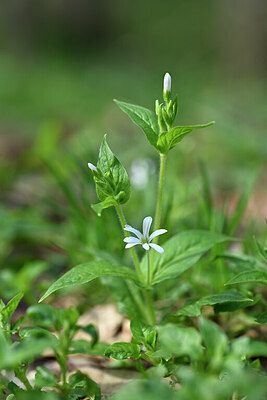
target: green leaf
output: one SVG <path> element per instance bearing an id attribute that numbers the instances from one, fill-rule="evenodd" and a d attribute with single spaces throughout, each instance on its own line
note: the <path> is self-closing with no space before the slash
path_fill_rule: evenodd
<path id="1" fill-rule="evenodd" d="M 137 319 L 131 321 L 131 325 L 130 326 L 134 341 L 135 342 L 141 344 L 146 344 L 150 347 L 154 348 L 156 341 L 156 335 L 157 335 L 155 327 L 150 326 L 145 324 L 139 320 Z"/>
<path id="2" fill-rule="evenodd" d="M 168 279 L 172 279 L 176 278 L 197 263 L 202 256 L 216 244 L 231 240 L 229 237 L 211 232 L 198 230 L 187 230 L 189 231 L 181 232 L 173 237 L 163 245 L 165 254 L 161 255 L 157 253 L 155 255 L 155 270 L 156 272 L 152 283 L 155 284 Z"/>
<path id="3" fill-rule="evenodd" d="M 161 348 L 155 351 L 147 351 L 146 354 L 150 357 L 154 359 L 159 363 L 163 360 L 167 362 L 171 359 L 173 355 L 171 351 L 169 351 L 166 349 L 161 347 Z"/>
<path id="4" fill-rule="evenodd" d="M 198 302 L 194 302 L 196 303 L 189 304 L 185 306 L 173 314 L 171 315 L 178 316 L 197 317 L 201 315 L 201 306 Z"/>
<path id="5" fill-rule="evenodd" d="M 103 209 L 112 206 L 126 203 L 130 197 L 131 187 L 129 178 L 126 171 L 120 162 L 115 156 L 107 144 L 106 136 L 105 134 L 99 152 L 99 156 L 97 166 L 97 172 L 93 171 L 94 178 L 96 186 L 96 190 L 100 203 L 92 205 L 92 209 L 100 216 Z"/>
<path id="6" fill-rule="evenodd" d="M 33 337 L 28 337 L 24 339 L 20 342 L 16 342 L 10 345 L 6 342 L 0 329 L 0 369 L 10 368 L 14 368 L 22 363 L 28 362 L 32 362 L 35 357 L 41 354 L 44 350 L 49 348 L 53 348 L 53 344 L 50 337 L 45 336 Z"/>
<path id="7" fill-rule="evenodd" d="M 228 347 L 228 343 L 227 337 L 223 331 L 218 325 L 213 322 L 203 318 L 200 318 L 200 327 L 203 341 L 207 350 L 208 355 L 213 363 L 217 362 L 226 352 Z"/>
<path id="8" fill-rule="evenodd" d="M 25 339 L 35 339 L 42 340 L 42 339 L 46 340 L 48 346 L 55 349 L 57 348 L 59 343 L 57 337 L 51 332 L 45 329 L 36 327 L 25 327 L 21 329 L 19 333 L 21 338 Z"/>
<path id="9" fill-rule="evenodd" d="M 44 328 L 49 328 L 54 326 L 56 321 L 56 312 L 54 308 L 52 306 L 44 304 L 37 304 L 32 306 L 27 309 L 26 314 L 31 320 L 35 325 Z"/>
<path id="10" fill-rule="evenodd" d="M 0 327 L 6 328 L 9 326 L 11 319 L 11 318 L 19 303 L 23 296 L 23 294 L 24 293 L 20 292 L 9 301 L 6 305 L 1 308 L 0 313 Z"/>
<path id="11" fill-rule="evenodd" d="M 227 301 L 229 302 L 218 303 L 214 305 L 214 310 L 215 314 L 219 313 L 220 312 L 230 312 L 249 307 L 254 305 L 260 300 L 261 296 L 260 293 L 253 298 L 247 297 L 247 299 L 236 300 L 232 301 L 233 300 Z"/>
<path id="12" fill-rule="evenodd" d="M 73 354 L 87 354 L 97 356 L 104 356 L 105 351 L 108 346 L 108 344 L 101 342 L 97 342 L 97 343 L 93 345 L 91 341 L 81 339 L 79 340 L 73 340 L 71 344 L 71 349 L 70 353 Z"/>
<path id="13" fill-rule="evenodd" d="M 17 393 L 16 394 L 16 398 L 15 396 L 14 400 L 62 400 L 62 396 L 53 392 L 49 393 L 44 391 L 36 390 L 29 390 L 25 391 L 21 389 L 22 390 Z"/>
<path id="14" fill-rule="evenodd" d="M 206 296 L 202 298 L 196 302 L 188 305 L 179 310 L 172 315 L 177 316 L 183 316 L 196 317 L 201 315 L 201 307 L 206 305 L 215 306 L 215 308 L 219 313 L 219 306 L 231 307 L 234 309 L 244 308 L 250 305 L 254 305 L 254 300 L 241 294 L 235 290 L 227 290 L 229 291 L 222 292 L 217 294 Z"/>
<path id="15" fill-rule="evenodd" d="M 68 382 L 70 387 L 72 388 L 72 390 L 69 398 L 74 400 L 75 399 L 80 399 L 85 397 L 89 397 L 95 400 L 101 400 L 101 391 L 99 385 L 88 377 L 88 376 L 84 374 L 79 371 L 77 371 L 77 372 L 69 376 Z"/>
<path id="16" fill-rule="evenodd" d="M 266 265 L 260 260 L 253 256 L 249 255 L 232 253 L 228 252 L 223 252 L 225 253 L 220 254 L 219 257 L 228 259 L 229 260 L 235 265 L 243 272 L 244 272 L 244 268 L 246 270 L 257 270 L 266 271 Z"/>
<path id="17" fill-rule="evenodd" d="M 59 307 L 56 311 L 56 322 L 55 327 L 57 331 L 64 329 L 72 329 L 77 330 L 77 323 L 80 315 L 77 309 L 73 307 L 67 308 L 66 309 L 61 307 Z"/>
<path id="18" fill-rule="evenodd" d="M 140 291 L 134 282 L 125 280 L 121 278 L 108 276 L 103 276 L 105 277 L 101 277 L 101 282 L 108 288 L 113 299 L 115 301 L 119 311 L 123 314 L 127 315 L 131 319 L 144 319 L 145 310 L 138 307 L 138 303 L 142 302 L 142 299 L 140 299 Z"/>
<path id="19" fill-rule="evenodd" d="M 113 358 L 117 360 L 121 360 L 125 359 L 132 358 L 136 360 L 140 358 L 140 348 L 137 344 L 131 343 L 122 342 L 118 342 L 111 345 L 107 348 L 105 352 L 105 356 L 108 357 Z"/>
<path id="20" fill-rule="evenodd" d="M 106 135 L 105 135 L 102 142 L 99 153 L 99 157 L 97 167 L 102 173 L 102 174 L 106 176 L 110 182 L 110 188 L 112 196 L 116 196 L 121 193 L 125 193 L 120 199 L 121 204 L 125 203 L 130 197 L 130 182 L 126 171 L 119 161 L 115 156 L 107 144 Z M 99 199 L 102 201 L 106 198 L 100 195 Z"/>
<path id="21" fill-rule="evenodd" d="M 112 395 L 112 400 L 166 400 L 164 399 L 173 400 L 188 399 L 188 397 L 183 397 L 183 399 L 177 396 L 176 391 L 171 388 L 169 384 L 163 381 L 159 378 L 155 378 L 149 379 L 137 379 L 132 382 L 128 385 L 126 385 L 113 396 Z"/>
<path id="22" fill-rule="evenodd" d="M 190 356 L 191 360 L 195 360 L 199 358 L 203 352 L 201 344 L 201 337 L 198 331 L 193 328 L 182 327 L 174 324 L 169 324 L 158 327 L 158 338 L 159 346 L 165 351 L 170 353 L 175 356 Z"/>
<path id="23" fill-rule="evenodd" d="M 255 270 L 251 271 L 252 270 L 248 271 L 245 271 L 235 276 L 226 283 L 225 285 L 231 285 L 239 283 L 243 283 L 254 282 L 262 283 L 266 285 L 267 285 L 267 273 L 266 273 L 262 271 Z"/>
<path id="24" fill-rule="evenodd" d="M 106 199 L 101 202 L 94 204 L 91 205 L 92 208 L 98 216 L 101 216 L 103 209 L 109 208 L 109 207 L 118 205 L 118 202 L 113 198 L 115 197 L 108 196 L 110 197 L 106 197 Z"/>
<path id="25" fill-rule="evenodd" d="M 157 143 L 157 147 L 160 152 L 164 154 L 165 154 L 174 147 L 189 133 L 193 130 L 195 129 L 199 129 L 211 126 L 216 122 L 214 121 L 213 121 L 206 124 L 187 126 L 177 126 L 172 128 L 168 131 L 161 133 L 158 138 Z"/>
<path id="26" fill-rule="evenodd" d="M 257 319 L 256 321 L 261 324 L 267 324 L 267 311 L 266 311 L 260 315 Z"/>
<path id="27" fill-rule="evenodd" d="M 266 260 L 267 262 L 267 249 L 265 248 L 255 239 L 255 243 L 259 254 L 265 262 Z"/>
<path id="28" fill-rule="evenodd" d="M 149 110 L 143 107 L 123 102 L 114 99 L 123 112 L 124 112 L 129 116 L 134 123 L 142 129 L 150 143 L 157 148 L 157 143 L 159 132 L 159 128 L 156 114 Z"/>
<path id="29" fill-rule="evenodd" d="M 41 389 L 44 387 L 52 387 L 56 385 L 59 381 L 59 378 L 46 368 L 39 366 L 38 368 L 37 366 L 37 371 L 35 375 L 34 382 L 34 387 L 37 388 Z"/>
<path id="30" fill-rule="evenodd" d="M 235 339 L 231 342 L 231 351 L 235 354 L 241 358 L 248 357 L 248 358 L 255 357 L 267 357 L 267 343 L 254 340 L 246 336 L 242 336 L 242 337 Z"/>
<path id="31" fill-rule="evenodd" d="M 55 282 L 50 286 L 46 292 L 39 301 L 40 302 L 53 293 L 58 290 L 69 287 L 86 283 L 91 281 L 99 277 L 104 276 L 115 276 L 120 277 L 125 279 L 129 279 L 137 282 L 138 278 L 135 272 L 131 269 L 127 267 L 123 266 L 118 266 L 114 265 L 109 262 L 104 260 L 98 261 L 92 261 L 87 263 L 81 264 L 73 268 L 61 277 Z"/>
<path id="32" fill-rule="evenodd" d="M 87 324 L 89 325 L 83 326 L 78 326 L 79 329 L 85 332 L 91 336 L 92 338 L 92 340 L 91 343 L 93 347 L 98 341 L 98 332 L 95 326 L 91 323 Z"/>

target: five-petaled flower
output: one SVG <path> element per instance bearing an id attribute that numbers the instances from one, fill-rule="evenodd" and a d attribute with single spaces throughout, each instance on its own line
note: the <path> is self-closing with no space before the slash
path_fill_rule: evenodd
<path id="1" fill-rule="evenodd" d="M 124 238 L 124 242 L 127 243 L 125 247 L 126 248 L 130 248 L 136 245 L 140 244 L 146 251 L 150 250 L 150 247 L 162 254 L 164 253 L 164 249 L 160 246 L 154 243 L 150 242 L 156 237 L 167 232 L 167 230 L 165 229 L 159 229 L 155 231 L 150 235 L 149 234 L 150 229 L 152 222 L 152 217 L 149 216 L 143 219 L 143 233 L 129 225 L 125 225 L 124 230 L 133 233 L 136 237 L 131 236 L 129 237 Z"/>

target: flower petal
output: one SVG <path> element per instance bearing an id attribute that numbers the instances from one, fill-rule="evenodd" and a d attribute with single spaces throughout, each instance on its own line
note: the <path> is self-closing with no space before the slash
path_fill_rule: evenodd
<path id="1" fill-rule="evenodd" d="M 160 246 L 156 244 L 152 243 L 150 243 L 149 246 L 151 247 L 156 251 L 161 254 L 165 253 L 164 252 L 164 249 Z"/>
<path id="2" fill-rule="evenodd" d="M 148 243 L 144 243 L 142 246 L 144 249 L 148 251 L 150 248 Z"/>
<path id="3" fill-rule="evenodd" d="M 149 217 L 144 218 L 143 223 L 143 235 L 145 239 L 148 239 L 150 229 L 152 222 L 152 217 L 148 216 Z"/>
<path id="4" fill-rule="evenodd" d="M 125 248 L 128 249 L 126 248 L 130 248 L 138 244 L 139 243 L 130 243 L 126 244 Z"/>
<path id="5" fill-rule="evenodd" d="M 129 225 L 125 225 L 124 230 L 130 232 L 134 233 L 140 240 L 142 239 L 142 235 L 141 232 Z"/>
<path id="6" fill-rule="evenodd" d="M 167 230 L 165 229 L 159 229 L 155 231 L 149 236 L 149 241 L 153 240 L 154 238 L 167 232 Z"/>
<path id="7" fill-rule="evenodd" d="M 140 240 L 138 238 L 132 237 L 127 237 L 122 240 L 126 243 L 130 243 L 141 244 Z"/>

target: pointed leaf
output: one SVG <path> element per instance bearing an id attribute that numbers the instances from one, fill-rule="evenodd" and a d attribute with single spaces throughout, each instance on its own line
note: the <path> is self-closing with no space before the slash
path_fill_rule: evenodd
<path id="1" fill-rule="evenodd" d="M 118 205 L 118 202 L 114 199 L 115 198 L 110 196 L 108 197 L 107 197 L 101 202 L 94 204 L 91 205 L 92 208 L 98 216 L 101 216 L 103 209 L 109 208 L 109 207 Z"/>
<path id="2" fill-rule="evenodd" d="M 196 317 L 201 315 L 201 307 L 206 305 L 218 307 L 216 308 L 218 312 L 219 305 L 223 305 L 230 306 L 236 309 L 248 307 L 246 306 L 254 304 L 254 300 L 241 294 L 235 290 L 229 290 L 217 294 L 206 296 L 195 302 L 184 307 L 173 314 L 173 315 L 177 316 L 181 316 Z"/>
<path id="3" fill-rule="evenodd" d="M 164 255 L 155 254 L 155 269 L 156 273 L 153 280 L 153 284 L 155 284 L 168 279 L 172 279 L 177 277 L 190 268 L 209 250 L 216 244 L 231 240 L 232 239 L 226 236 L 207 231 L 195 230 L 190 230 L 178 234 L 173 237 L 163 245 L 164 251 Z"/>
<path id="4" fill-rule="evenodd" d="M 267 285 L 267 273 L 266 273 L 262 271 L 254 270 L 253 271 L 249 270 L 251 271 L 245 271 L 235 276 L 226 283 L 225 285 L 231 285 L 241 283 L 255 282 L 262 283 L 266 285 Z"/>
<path id="5" fill-rule="evenodd" d="M 158 327 L 158 339 L 161 350 L 161 347 L 164 351 L 169 352 L 173 355 L 178 356 L 182 356 L 187 355 L 193 360 L 197 359 L 202 353 L 201 341 L 201 337 L 197 330 L 190 328 L 178 326 L 174 324 L 169 324 Z"/>
<path id="6" fill-rule="evenodd" d="M 203 341 L 207 349 L 209 357 L 217 359 L 217 357 L 221 357 L 227 350 L 227 336 L 219 326 L 213 322 L 203 318 L 200 318 L 200 327 L 202 335 Z"/>
<path id="7" fill-rule="evenodd" d="M 140 358 L 140 348 L 137 344 L 131 343 L 122 342 L 118 342 L 111 345 L 107 348 L 105 352 L 105 356 L 108 357 L 113 358 L 117 360 L 121 360 L 125 359 L 132 358 L 136 360 Z"/>
<path id="8" fill-rule="evenodd" d="M 35 389 L 36 388 L 38 388 L 42 389 L 44 387 L 52 387 L 56 385 L 59 381 L 59 378 L 46 368 L 39 366 L 38 368 L 37 366 L 37 371 L 35 375 L 34 382 Z"/>
<path id="9" fill-rule="evenodd" d="M 135 319 L 131 321 L 131 325 L 130 326 L 134 341 L 137 343 L 142 344 L 147 344 L 151 347 L 154 348 L 156 341 L 156 328 L 145 324 L 139 320 Z"/>
<path id="10" fill-rule="evenodd" d="M 172 128 L 168 131 L 161 133 L 158 138 L 157 142 L 157 146 L 158 150 L 162 153 L 165 154 L 174 147 L 189 133 L 193 130 L 195 129 L 199 129 L 211 126 L 216 122 L 214 121 L 208 123 L 199 125 L 185 126 L 177 126 Z"/>
<path id="11" fill-rule="evenodd" d="M 135 281 L 139 281 L 138 280 L 137 276 L 133 270 L 127 267 L 123 266 L 118 266 L 114 265 L 107 261 L 103 260 L 93 261 L 76 266 L 65 274 L 50 286 L 46 292 L 42 297 L 39 302 L 43 301 L 47 297 L 56 291 L 64 288 L 82 284 L 89 282 L 99 277 L 104 276 L 116 276 Z"/>
<path id="12" fill-rule="evenodd" d="M 267 324 L 267 311 L 266 311 L 260 315 L 257 319 L 256 321 L 259 323 L 263 324 Z"/>
<path id="13" fill-rule="evenodd" d="M 0 327 L 7 327 L 7 326 L 10 322 L 12 316 L 17 307 L 23 296 L 23 294 L 24 293 L 20 292 L 11 299 L 0 311 Z"/>
<path id="14" fill-rule="evenodd" d="M 155 147 L 157 146 L 157 141 L 159 132 L 159 128 L 156 114 L 149 110 L 143 107 L 123 102 L 114 99 L 123 112 L 124 112 L 129 116 L 134 123 L 142 129 L 150 143 Z"/>

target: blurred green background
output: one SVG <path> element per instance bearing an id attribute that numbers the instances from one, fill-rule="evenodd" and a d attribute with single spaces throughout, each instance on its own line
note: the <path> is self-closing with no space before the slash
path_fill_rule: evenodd
<path id="1" fill-rule="evenodd" d="M 257 235 L 262 241 L 266 236 L 264 219 L 266 215 L 267 90 L 267 32 L 266 28 L 267 6 L 265 0 L 171 0 L 167 1 L 149 0 L 49 0 L 45 2 L 33 0 L 14 0 L 2 2 L 0 17 L 0 261 L 0 296 L 9 297 L 19 289 L 26 290 L 28 303 L 33 303 L 48 284 L 52 271 L 55 276 L 76 263 L 109 251 L 118 256 L 124 254 L 122 241 L 114 239 L 120 232 L 114 213 L 108 210 L 103 213 L 103 219 L 99 219 L 89 207 L 96 199 L 92 178 L 87 168 L 87 162 L 96 163 L 99 145 L 104 133 L 108 133 L 108 139 L 112 149 L 129 171 L 133 184 L 133 196 L 126 208 L 130 223 L 137 225 L 145 215 L 153 214 L 157 174 L 157 155 L 140 132 L 114 104 L 113 97 L 153 109 L 155 99 L 162 97 L 162 79 L 166 71 L 171 72 L 173 93 L 179 93 L 179 124 L 203 123 L 216 119 L 215 127 L 190 134 L 168 157 L 168 180 L 166 184 L 164 221 L 171 233 L 188 228 L 203 228 L 223 231 L 223 220 L 232 212 L 239 199 L 243 201 L 242 220 L 234 233 L 243 237 Z M 203 216 L 203 196 L 207 175 L 210 183 L 215 219 Z"/>

